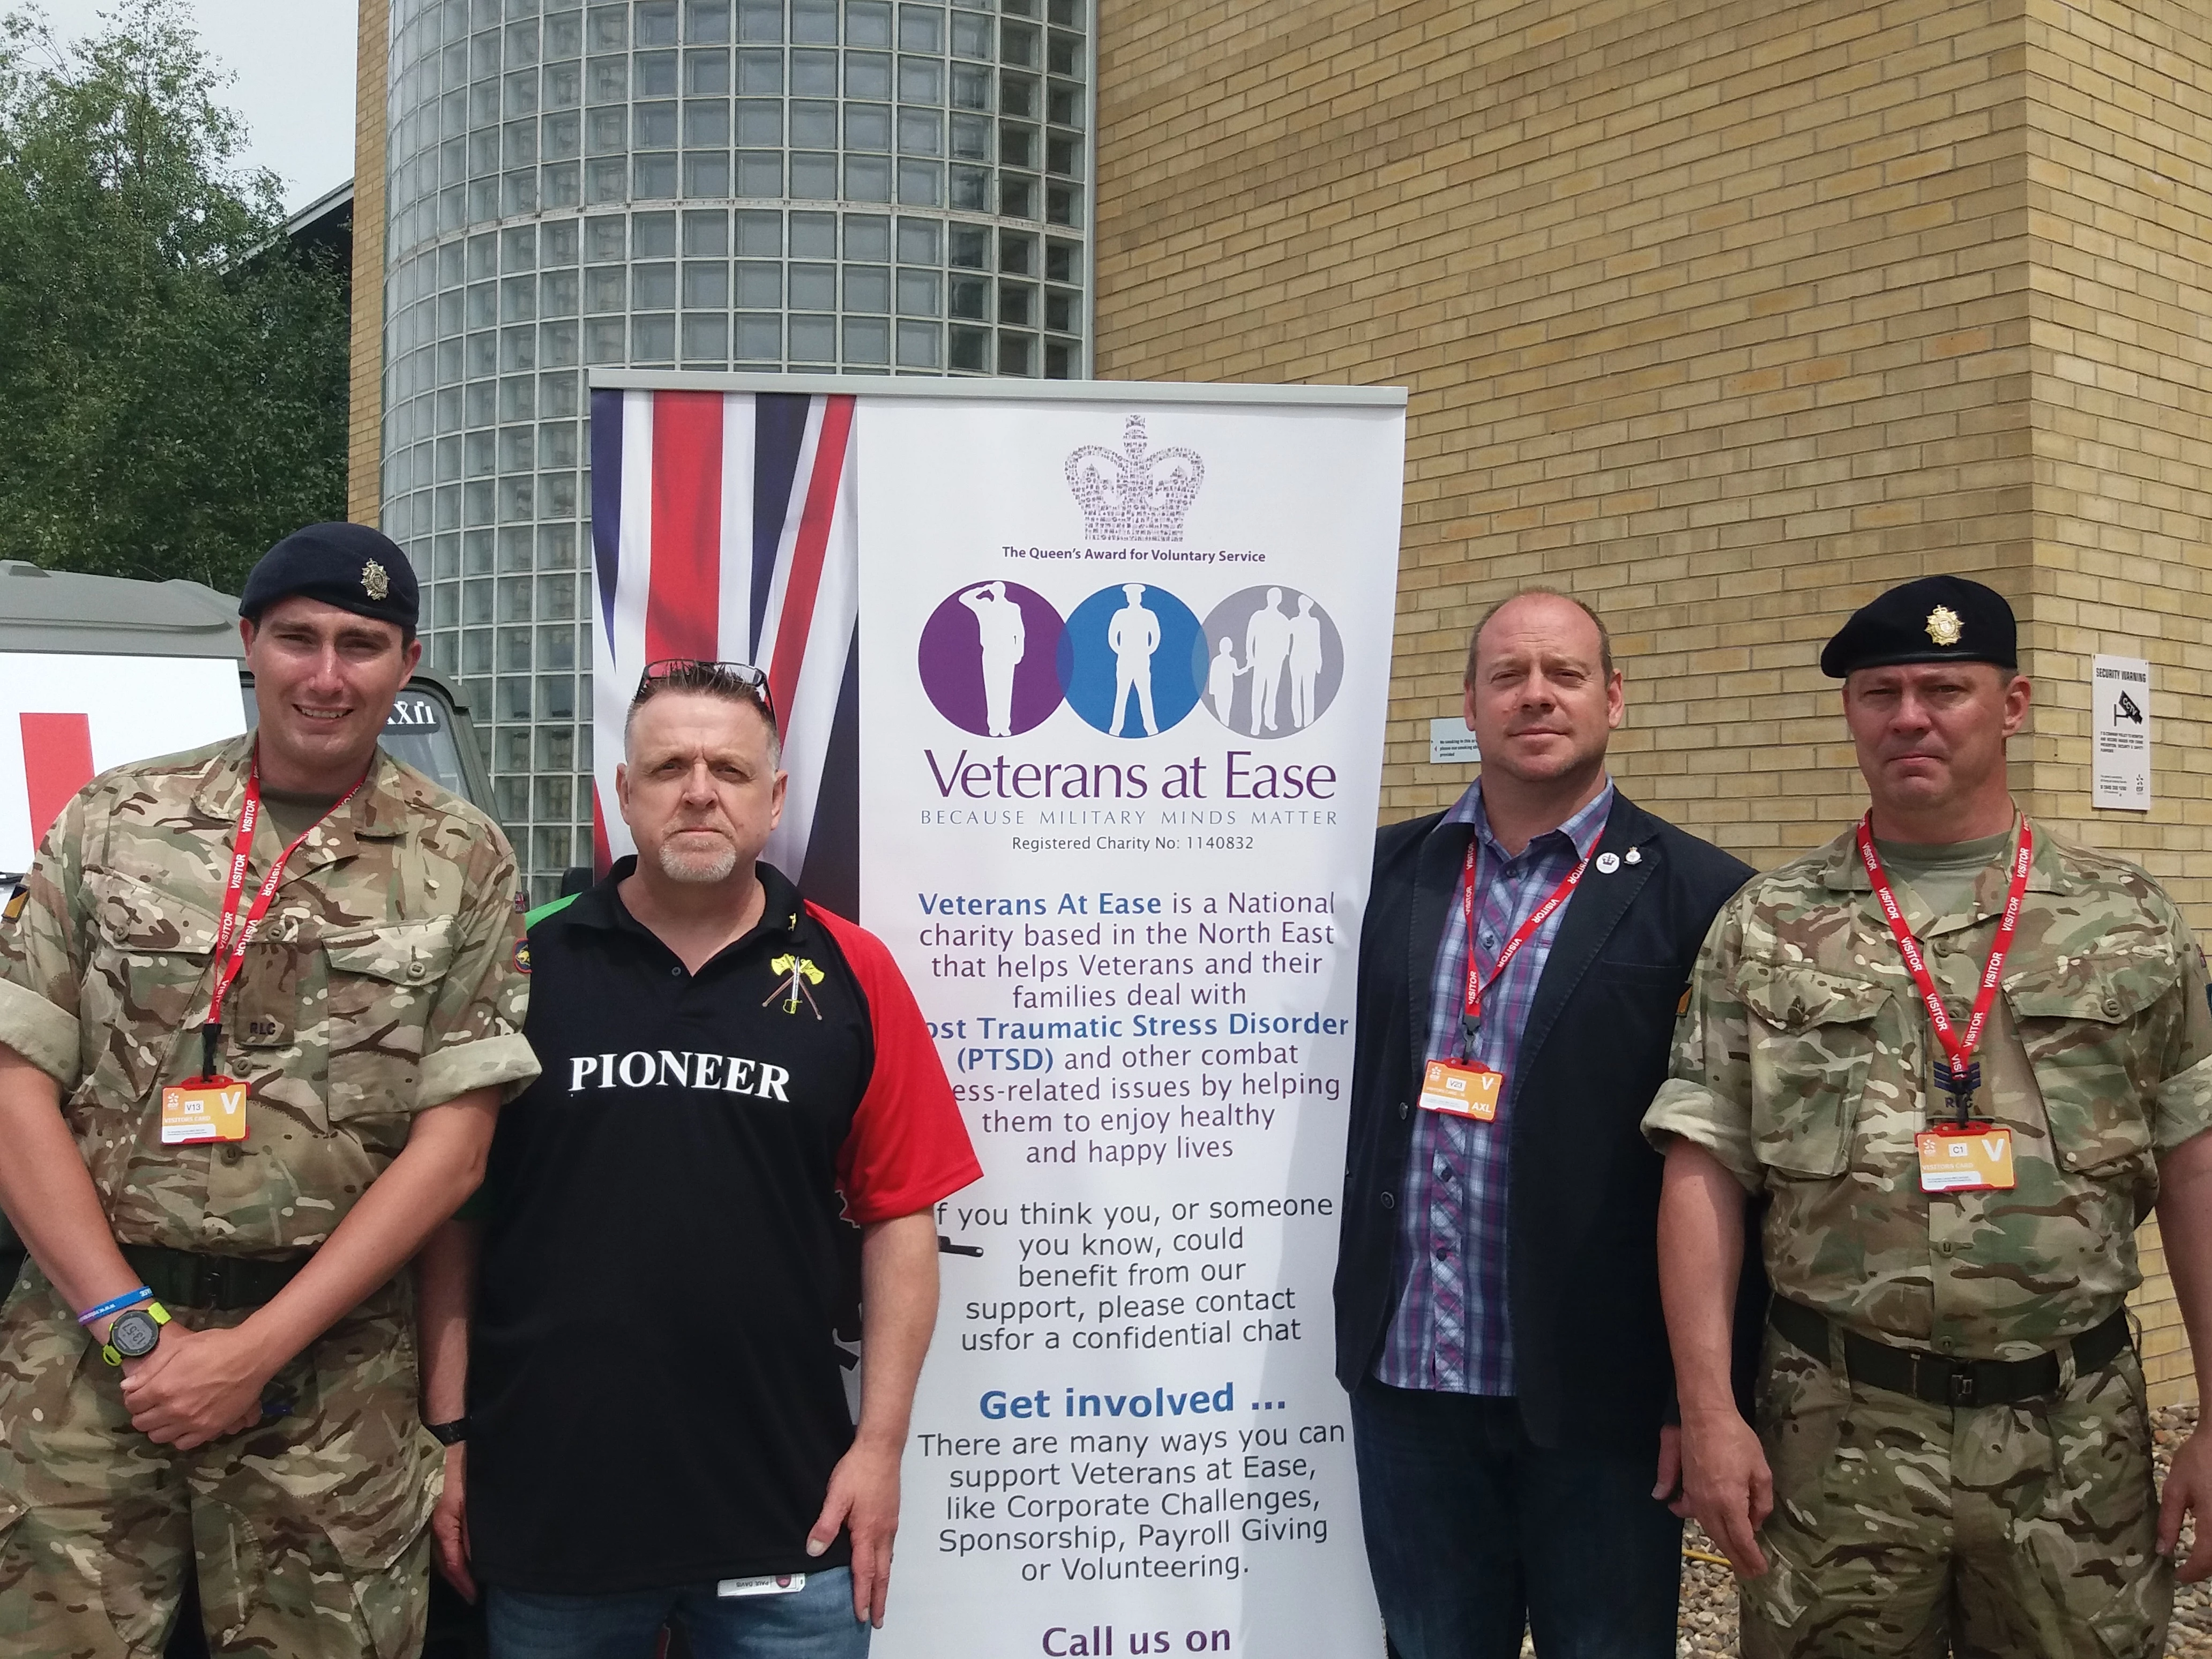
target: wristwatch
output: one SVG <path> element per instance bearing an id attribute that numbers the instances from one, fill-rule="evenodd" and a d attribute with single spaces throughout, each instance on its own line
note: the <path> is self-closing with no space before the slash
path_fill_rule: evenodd
<path id="1" fill-rule="evenodd" d="M 424 1425 L 427 1431 L 443 1445 L 450 1447 L 465 1443 L 468 1437 L 469 1425 L 467 1416 L 464 1416 L 444 1423 Z"/>
<path id="2" fill-rule="evenodd" d="M 172 1321 L 169 1312 L 159 1301 L 151 1301 L 119 1315 L 111 1325 L 106 1340 L 100 1352 L 110 1366 L 120 1366 L 125 1359 L 143 1358 L 155 1349 L 162 1328 Z"/>

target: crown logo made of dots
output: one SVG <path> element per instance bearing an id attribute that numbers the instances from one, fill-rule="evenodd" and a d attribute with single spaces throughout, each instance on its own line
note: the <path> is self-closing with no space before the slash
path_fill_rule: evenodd
<path id="1" fill-rule="evenodd" d="M 1084 514 L 1085 536 L 1092 540 L 1121 539 L 1159 544 L 1182 541 L 1184 516 L 1205 481 L 1205 462 L 1195 451 L 1180 447 L 1149 451 L 1145 416 L 1131 416 L 1126 418 L 1121 452 L 1088 444 L 1067 455 L 1064 470 L 1067 483 Z"/>

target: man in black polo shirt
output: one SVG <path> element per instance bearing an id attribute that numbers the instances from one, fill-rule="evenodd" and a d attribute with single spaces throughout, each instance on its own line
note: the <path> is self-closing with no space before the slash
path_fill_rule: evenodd
<path id="1" fill-rule="evenodd" d="M 526 950 L 533 976 L 529 1037 L 545 1071 L 504 1114 L 488 1176 L 489 1206 L 468 1382 L 469 1443 L 452 1456 L 438 1535 L 448 1576 L 483 1579 L 495 1659 L 645 1659 L 663 1622 L 682 1625 L 699 1659 L 840 1659 L 863 1654 L 884 1608 L 908 1415 L 937 1305 L 935 1203 L 981 1175 L 921 1011 L 887 951 L 871 934 L 803 902 L 784 874 L 757 860 L 781 811 L 785 786 L 772 712 L 757 670 L 683 661 L 649 668 L 631 705 L 617 793 L 639 850 L 589 892 L 533 914 Z M 852 1297 L 848 1264 L 856 1224 L 866 1364 L 857 1432 L 850 1419 L 833 1329 Z"/>

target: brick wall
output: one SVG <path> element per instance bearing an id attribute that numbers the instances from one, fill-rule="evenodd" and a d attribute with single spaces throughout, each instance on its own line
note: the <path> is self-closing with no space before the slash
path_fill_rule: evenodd
<path id="1" fill-rule="evenodd" d="M 377 526 L 380 513 L 382 353 L 386 255 L 386 128 L 387 105 L 388 0 L 359 0 L 354 232 L 348 464 L 348 517 L 357 523 Z"/>
<path id="2" fill-rule="evenodd" d="M 1467 629 L 1491 600 L 1535 580 L 1570 589 L 1606 614 L 1629 678 L 1630 720 L 1614 744 L 1616 775 L 1636 798 L 1762 865 L 1824 840 L 1863 805 L 1832 684 L 1817 672 L 1817 647 L 1851 608 L 1890 583 L 1939 570 L 1980 575 L 2015 602 L 2043 700 L 2016 753 L 2024 798 L 2066 830 L 2144 859 L 2211 926 L 2212 888 L 2179 866 L 2212 821 L 2197 787 L 2197 682 L 2180 658 L 2203 627 L 2196 293 L 2200 193 L 2173 177 L 2207 158 L 2203 23 L 2183 5 L 2076 6 L 2053 0 L 1583 0 L 1300 7 L 1274 0 L 1137 1 L 1101 16 L 1096 363 L 1102 378 L 1394 383 L 1410 388 L 1406 514 L 1384 787 L 1385 816 L 1400 818 L 1449 800 L 1468 774 L 1425 763 L 1427 719 L 1454 711 Z M 2087 651 L 2146 653 L 2158 664 L 2159 807 L 2149 822 L 2086 809 Z M 2145 1290 L 2155 1342 L 2172 1316 L 2162 1278 Z M 2185 1362 L 2157 1362 L 2164 1393 L 2188 1388 Z"/>
<path id="3" fill-rule="evenodd" d="M 2207 790 L 2212 598 L 2206 592 L 2212 516 L 2212 343 L 2202 332 L 2212 308 L 2212 19 L 2198 3 L 2058 4 L 2040 0 L 2027 8 L 2027 178 L 2034 520 L 2029 635 L 2040 703 L 2025 774 L 2038 812 L 2059 830 L 2142 861 L 2181 901 L 2200 929 L 2212 925 L 2212 802 Z M 2147 813 L 2092 810 L 2089 800 L 2090 658 L 2098 651 L 2147 658 L 2153 666 L 2154 810 Z M 2163 1398 L 2193 1391 L 2185 1341 L 2154 1225 L 2142 1239 L 2151 1278 L 2136 1300 L 2154 1392 Z"/>

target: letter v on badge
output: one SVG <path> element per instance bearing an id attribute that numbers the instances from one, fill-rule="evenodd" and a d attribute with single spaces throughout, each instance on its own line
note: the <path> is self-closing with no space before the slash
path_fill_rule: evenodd
<path id="1" fill-rule="evenodd" d="M 1915 1135 L 1922 1189 L 1929 1193 L 2013 1189 L 2015 1181 L 2009 1128 L 1981 1123 L 1966 1125 L 1942 1124 Z"/>
<path id="2" fill-rule="evenodd" d="M 1503 1073 L 1482 1066 L 1435 1060 L 1427 1063 L 1419 1099 L 1421 1108 L 1488 1122 L 1495 1120 Z"/>
<path id="3" fill-rule="evenodd" d="M 171 1085 L 162 1090 L 161 1141 L 165 1145 L 242 1141 L 248 1136 L 244 1109 L 249 1087 L 244 1083 L 219 1079 L 200 1085 Z"/>

